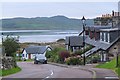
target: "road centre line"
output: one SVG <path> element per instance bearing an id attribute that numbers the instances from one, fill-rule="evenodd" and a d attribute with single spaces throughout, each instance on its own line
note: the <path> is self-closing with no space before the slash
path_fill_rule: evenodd
<path id="1" fill-rule="evenodd" d="M 49 76 L 52 76 L 54 74 L 53 71 L 53 70 L 50 70 L 51 74 L 43 79 L 44 80 L 51 77 Z"/>

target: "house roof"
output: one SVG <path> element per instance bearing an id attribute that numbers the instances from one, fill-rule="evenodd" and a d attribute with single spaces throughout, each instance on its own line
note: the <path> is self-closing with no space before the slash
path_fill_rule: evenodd
<path id="1" fill-rule="evenodd" d="M 36 53 L 40 54 L 44 54 L 44 53 L 49 47 L 51 50 L 51 47 L 47 46 L 30 46 L 24 49 L 24 51 L 25 49 L 28 54 L 36 54 Z"/>
<path id="2" fill-rule="evenodd" d="M 86 57 L 94 53 L 100 49 L 99 47 L 95 47 L 91 49 L 85 53 L 85 57 Z M 81 55 L 84 56 L 84 54 Z"/>
<path id="3" fill-rule="evenodd" d="M 118 38 L 111 43 L 108 43 L 99 41 L 95 41 L 87 37 L 85 39 L 85 43 L 90 44 L 98 48 L 103 50 L 107 50 L 115 43 L 120 39 L 120 35 Z"/>
<path id="4" fill-rule="evenodd" d="M 116 31 L 120 30 L 119 28 L 111 28 L 109 29 L 100 29 L 100 31 L 108 31 L 108 32 L 112 31 Z"/>
<path id="5" fill-rule="evenodd" d="M 120 29 L 120 21 L 115 27 Z"/>
<path id="6" fill-rule="evenodd" d="M 94 26 L 89 26 L 85 27 L 85 30 L 89 30 L 90 29 L 91 31 L 95 31 L 93 30 L 97 31 L 101 29 L 109 29 L 113 27 L 111 26 L 98 26 L 92 25 Z"/>
<path id="7" fill-rule="evenodd" d="M 82 46 L 83 44 L 83 37 L 81 36 L 67 36 L 66 39 L 65 43 L 66 45 L 75 46 Z"/>
<path id="8" fill-rule="evenodd" d="M 99 41 L 96 41 L 91 39 L 87 37 L 85 40 L 85 43 L 95 46 L 104 50 L 106 50 L 108 47 L 109 46 L 111 45 L 108 43 L 103 42 Z"/>

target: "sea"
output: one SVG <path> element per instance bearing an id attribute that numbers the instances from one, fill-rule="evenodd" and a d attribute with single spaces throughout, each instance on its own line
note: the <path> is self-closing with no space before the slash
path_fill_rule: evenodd
<path id="1" fill-rule="evenodd" d="M 79 30 L 11 30 L 9 31 L 0 31 L 0 33 L 2 33 L 1 37 L 0 35 L 1 39 L 0 37 L 0 42 L 2 42 L 2 39 L 5 39 L 5 37 L 9 36 L 13 37 L 18 38 L 20 43 L 26 43 L 27 41 L 27 43 L 31 42 L 36 43 L 41 43 L 50 42 L 54 42 L 60 39 L 64 39 L 68 36 L 78 36 L 81 31 Z"/>

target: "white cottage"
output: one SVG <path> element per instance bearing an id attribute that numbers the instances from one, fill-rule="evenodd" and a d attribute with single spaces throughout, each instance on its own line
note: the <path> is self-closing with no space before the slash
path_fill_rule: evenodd
<path id="1" fill-rule="evenodd" d="M 50 46 L 30 46 L 28 47 L 23 49 L 22 55 L 22 59 L 34 59 L 36 53 L 37 54 L 46 54 L 46 51 L 49 50 L 50 52 L 51 48 Z"/>

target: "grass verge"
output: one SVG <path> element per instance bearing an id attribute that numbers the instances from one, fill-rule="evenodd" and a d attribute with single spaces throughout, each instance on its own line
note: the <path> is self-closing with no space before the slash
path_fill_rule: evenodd
<path id="1" fill-rule="evenodd" d="M 110 62 L 108 62 L 101 64 L 97 65 L 96 68 L 101 68 L 110 69 L 114 71 L 118 74 L 119 77 L 120 75 L 120 68 L 118 68 L 120 67 L 116 68 L 116 59 L 111 60 Z"/>
<path id="2" fill-rule="evenodd" d="M 5 76 L 16 73 L 22 70 L 21 69 L 20 67 L 15 67 L 17 68 L 13 68 L 8 70 L 0 70 L 0 74 L 1 76 Z"/>

